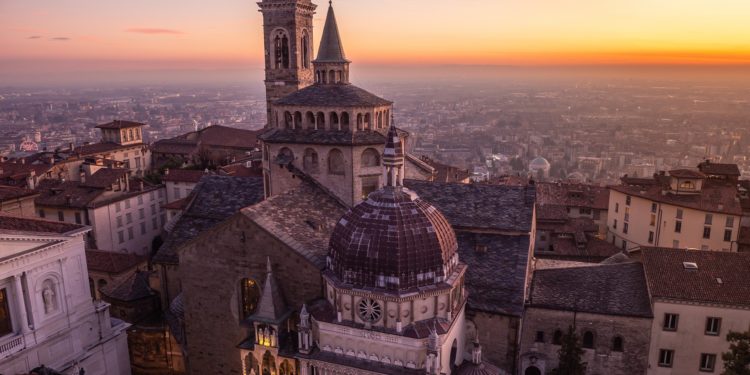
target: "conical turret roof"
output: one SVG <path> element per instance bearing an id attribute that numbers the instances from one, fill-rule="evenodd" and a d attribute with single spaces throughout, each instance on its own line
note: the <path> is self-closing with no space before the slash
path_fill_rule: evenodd
<path id="1" fill-rule="evenodd" d="M 350 62 L 346 59 L 333 8 L 331 3 L 329 7 L 317 57 L 315 61 L 318 62 Z"/>
<path id="2" fill-rule="evenodd" d="M 267 260 L 267 275 L 259 302 L 255 313 L 251 317 L 252 320 L 278 324 L 282 320 L 288 315 L 289 311 L 286 305 L 280 288 L 277 283 L 273 274 L 270 259 L 269 257 Z"/>

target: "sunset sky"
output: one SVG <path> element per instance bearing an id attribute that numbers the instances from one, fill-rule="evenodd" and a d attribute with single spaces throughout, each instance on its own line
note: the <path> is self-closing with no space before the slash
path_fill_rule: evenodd
<path id="1" fill-rule="evenodd" d="M 750 64 L 750 0 L 401 0 L 336 0 L 334 4 L 348 57 L 358 64 L 466 64 L 531 65 L 609 64 Z M 6 74 L 30 74 L 59 69 L 92 69 L 117 71 L 123 69 L 234 69 L 261 65 L 261 17 L 254 0 L 0 0 L 0 66 Z M 315 39 L 319 38 L 328 1 L 318 1 Z"/>

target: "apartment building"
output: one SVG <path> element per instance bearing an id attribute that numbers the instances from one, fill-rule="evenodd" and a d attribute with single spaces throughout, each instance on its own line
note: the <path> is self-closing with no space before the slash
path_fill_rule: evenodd
<path id="1" fill-rule="evenodd" d="M 722 353 L 727 351 L 729 347 L 726 337 L 730 331 L 745 332 L 750 329 L 750 282 L 747 277 L 750 272 L 750 253 L 731 253 L 659 248 L 642 248 L 641 253 L 654 315 L 652 326 L 648 363 L 648 375 L 665 375 L 712 373 L 720 374 L 723 369 Z"/>
<path id="2" fill-rule="evenodd" d="M 607 240 L 623 249 L 631 250 L 640 246 L 683 248 L 722 251 L 737 251 L 742 209 L 740 202 L 736 180 L 715 173 L 707 174 L 698 170 L 678 169 L 656 175 L 650 179 L 622 177 L 622 185 L 610 186 L 610 190 Z"/>

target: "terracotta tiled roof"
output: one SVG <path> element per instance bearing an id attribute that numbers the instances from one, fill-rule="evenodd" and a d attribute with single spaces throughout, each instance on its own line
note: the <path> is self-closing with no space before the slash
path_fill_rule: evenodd
<path id="1" fill-rule="evenodd" d="M 642 259 L 652 297 L 670 300 L 674 300 L 742 306 L 750 306 L 750 253 L 741 253 L 655 248 L 642 248 Z M 695 264 L 697 268 L 686 267 L 686 262 Z"/>
<path id="2" fill-rule="evenodd" d="M 5 162 L 0 162 L 0 180 L 8 180 L 21 181 L 26 179 L 32 171 L 38 176 L 40 176 L 47 172 L 52 166 L 45 164 L 37 164 Z"/>
<path id="3" fill-rule="evenodd" d="M 609 198 L 609 188 L 591 185 L 581 184 L 557 183 L 536 183 L 536 195 L 537 203 L 541 205 L 559 205 L 573 207 L 580 207 L 604 210 L 608 210 Z"/>
<path id="4" fill-rule="evenodd" d="M 40 194 L 37 192 L 29 189 L 18 187 L 12 186 L 0 185 L 0 201 L 4 201 L 9 200 L 21 198 L 34 196 Z"/>
<path id="5" fill-rule="evenodd" d="M 37 206 L 65 207 L 76 208 L 85 208 L 104 193 L 104 189 L 100 188 L 82 186 L 80 182 L 72 181 L 61 182 L 57 180 L 43 180 L 37 190 L 41 193 L 34 201 Z"/>
<path id="6" fill-rule="evenodd" d="M 702 179 L 706 178 L 706 175 L 698 171 L 687 169 L 675 169 L 677 170 L 673 170 L 669 171 L 669 175 L 672 177 L 681 178 L 689 178 Z"/>
<path id="7" fill-rule="evenodd" d="M 206 175 L 206 172 L 201 170 L 170 169 L 168 173 L 164 176 L 163 181 L 182 182 L 186 182 L 195 183 L 199 182 L 202 177 Z"/>
<path id="8" fill-rule="evenodd" d="M 87 228 L 85 226 L 61 222 L 41 219 L 16 216 L 0 213 L 0 232 L 17 232 L 40 233 L 63 234 Z"/>
<path id="9" fill-rule="evenodd" d="M 86 250 L 86 256 L 87 266 L 90 271 L 95 271 L 113 274 L 118 274 L 131 269 L 142 263 L 146 262 L 146 258 L 135 254 L 117 253 L 109 251 L 95 250 Z"/>
<path id="10" fill-rule="evenodd" d="M 86 179 L 85 183 L 81 183 L 82 186 L 100 188 L 107 188 L 111 186 L 117 182 L 117 180 L 122 178 L 128 173 L 127 169 L 106 168 L 102 168 L 97 171 Z"/>
<path id="11" fill-rule="evenodd" d="M 531 287 L 529 306 L 533 307 L 557 310 L 584 312 L 598 314 L 641 317 L 648 318 L 652 317 L 652 313 L 648 290 L 643 268 L 640 263 L 624 263 L 622 264 L 606 265 L 538 270 L 534 272 Z"/>
<path id="12" fill-rule="evenodd" d="M 668 191 L 669 187 L 661 184 L 637 185 L 618 185 L 610 186 L 610 189 L 626 194 L 643 198 L 662 203 L 705 211 L 741 215 L 742 209 L 739 200 L 737 200 L 737 186 L 729 182 L 713 179 L 704 180 L 700 194 L 675 194 Z"/>
<path id="13" fill-rule="evenodd" d="M 434 181 L 441 182 L 461 182 L 471 177 L 471 173 L 468 170 L 459 168 L 438 162 L 427 157 L 424 156 L 419 159 L 435 169 Z"/>
<path id="14" fill-rule="evenodd" d="M 188 207 L 189 203 L 193 200 L 193 196 L 192 194 L 187 197 L 162 205 L 162 207 L 166 209 L 177 210 L 183 210 Z"/>
<path id="15" fill-rule="evenodd" d="M 98 124 L 97 128 L 104 129 L 119 129 L 132 127 L 143 126 L 147 124 L 132 121 L 120 120 L 114 120 L 108 123 L 99 125 Z"/>
<path id="16" fill-rule="evenodd" d="M 715 163 L 707 161 L 700 163 L 698 167 L 700 171 L 707 175 L 733 176 L 738 177 L 742 174 L 741 173 L 737 164 L 731 164 Z"/>
<path id="17" fill-rule="evenodd" d="M 134 148 L 143 146 L 143 144 L 139 144 L 121 145 L 116 143 L 110 142 L 101 142 L 87 145 L 83 145 L 75 148 L 75 152 L 84 156 L 89 155 L 99 154 L 111 152 L 123 149 Z"/>

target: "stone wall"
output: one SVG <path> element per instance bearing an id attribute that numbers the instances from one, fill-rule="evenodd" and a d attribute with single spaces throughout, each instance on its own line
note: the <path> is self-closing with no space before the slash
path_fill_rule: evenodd
<path id="1" fill-rule="evenodd" d="M 593 314 L 532 308 L 528 308 L 525 313 L 520 347 L 521 351 L 520 368 L 522 373 L 531 366 L 535 366 L 544 374 L 555 368 L 558 362 L 558 353 L 560 346 L 553 343 L 554 331 L 567 332 L 568 326 L 573 324 L 574 319 L 580 341 L 587 330 L 594 334 L 594 349 L 585 349 L 583 361 L 588 363 L 587 372 L 593 374 L 633 375 L 646 373 L 650 337 L 651 319 L 643 318 Z M 623 340 L 623 352 L 613 351 L 613 339 L 619 335 Z M 543 341 L 537 342 L 537 331 L 543 332 Z"/>
<path id="2" fill-rule="evenodd" d="M 503 315 L 467 310 L 466 317 L 466 323 L 467 327 L 466 332 L 467 336 L 465 352 L 465 358 L 470 358 L 470 350 L 473 345 L 474 335 L 478 335 L 479 342 L 482 346 L 482 354 L 483 360 L 495 365 L 508 373 L 514 373 L 515 361 L 517 352 L 518 330 L 520 323 L 520 318 Z"/>
<path id="3" fill-rule="evenodd" d="M 270 257 L 274 274 L 291 309 L 297 311 L 303 303 L 322 296 L 322 279 L 318 268 L 240 214 L 238 214 L 200 237 L 180 250 L 180 262 L 179 273 L 185 300 L 185 310 L 187 345 L 187 365 L 189 374 L 242 374 L 241 352 L 237 347 L 247 336 L 246 328 L 240 326 L 239 291 L 240 279 L 252 278 L 262 286 L 266 272 L 266 257 Z"/>

